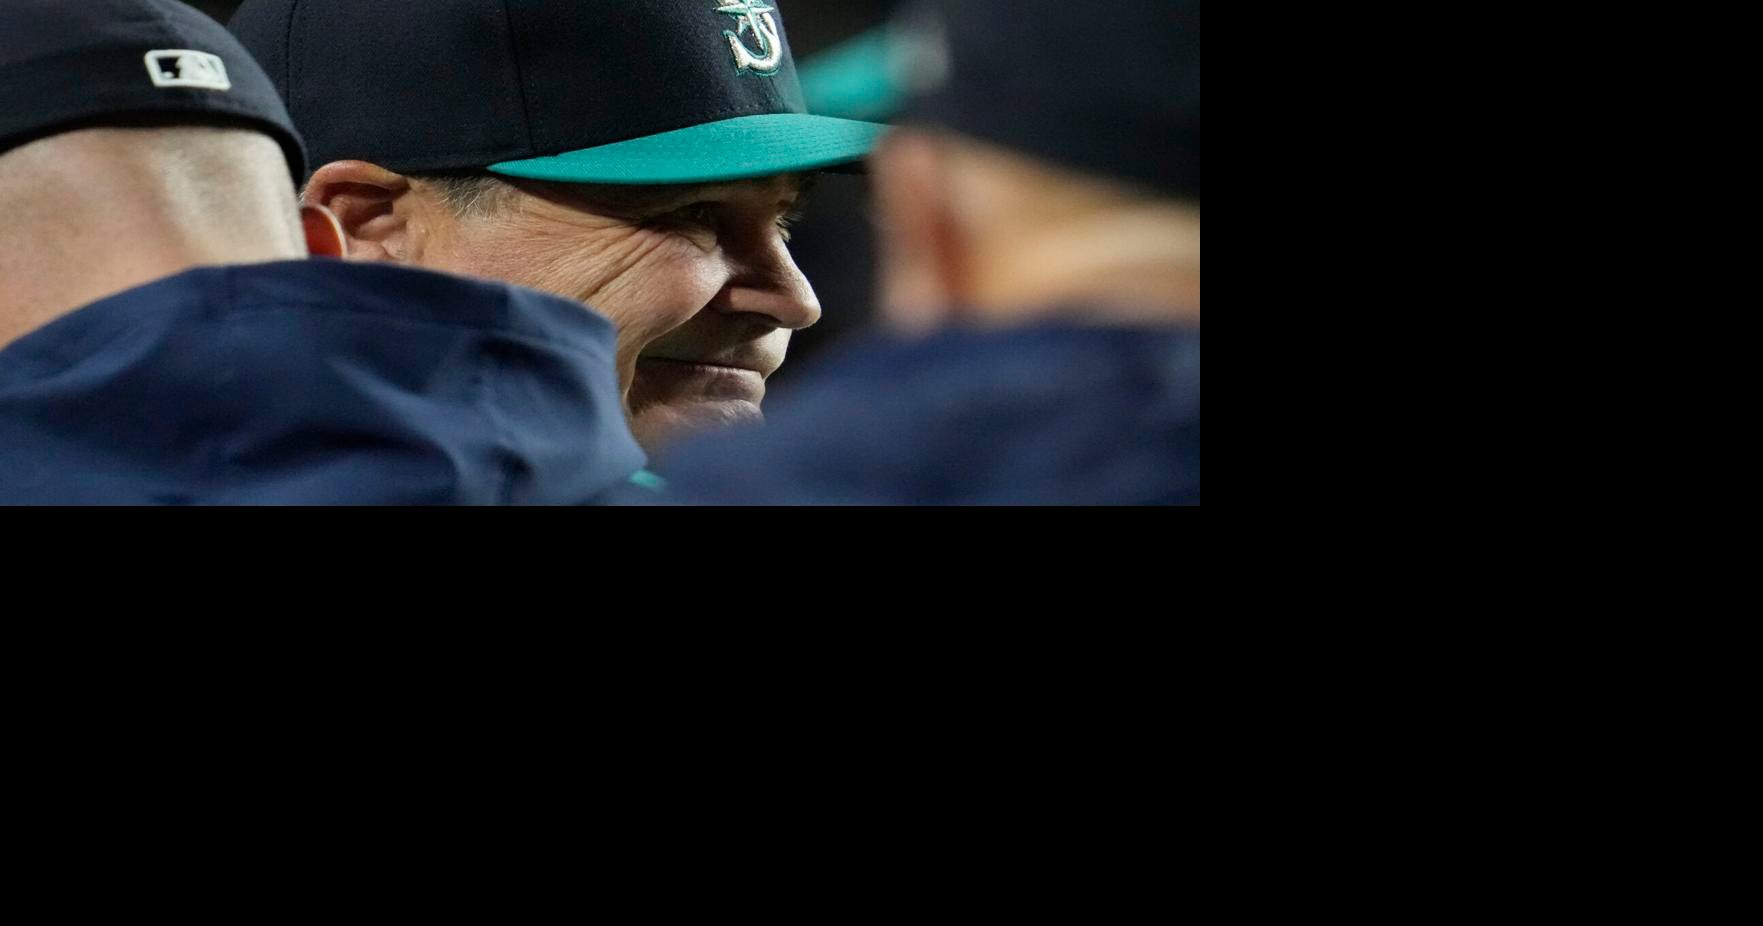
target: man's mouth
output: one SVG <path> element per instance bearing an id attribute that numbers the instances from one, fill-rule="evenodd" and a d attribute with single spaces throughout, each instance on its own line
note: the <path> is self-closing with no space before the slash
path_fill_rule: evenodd
<path id="1" fill-rule="evenodd" d="M 763 379 L 766 375 L 765 369 L 756 362 L 715 359 L 695 359 L 639 356 L 639 364 L 647 362 L 671 364 L 701 369 L 707 371 L 723 371 L 746 372 L 757 374 Z"/>
<path id="2" fill-rule="evenodd" d="M 645 356 L 639 358 L 637 367 L 638 391 L 659 399 L 664 395 L 711 399 L 746 401 L 756 404 L 762 402 L 765 394 L 766 372 L 757 362 L 744 358 L 682 358 Z"/>

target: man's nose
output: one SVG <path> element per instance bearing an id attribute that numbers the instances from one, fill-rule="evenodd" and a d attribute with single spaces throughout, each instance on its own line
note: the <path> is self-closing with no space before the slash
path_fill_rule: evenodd
<path id="1" fill-rule="evenodd" d="M 721 311 L 762 315 L 773 319 L 777 327 L 798 330 L 810 327 L 820 320 L 822 309 L 811 285 L 789 254 L 787 249 L 780 240 L 764 258 L 747 262 L 731 261 L 731 279 L 715 303 Z"/>

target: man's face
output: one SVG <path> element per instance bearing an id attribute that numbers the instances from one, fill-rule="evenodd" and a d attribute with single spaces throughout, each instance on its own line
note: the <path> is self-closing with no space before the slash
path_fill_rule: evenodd
<path id="1" fill-rule="evenodd" d="M 507 281 L 579 300 L 612 320 L 618 328 L 618 368 L 636 438 L 649 450 L 684 432 L 760 420 L 767 379 L 783 364 L 793 330 L 814 325 L 820 314 L 819 302 L 787 250 L 787 226 L 800 206 L 804 183 L 798 176 L 749 181 L 672 187 L 593 187 L 511 181 L 515 191 L 491 208 L 459 214 L 443 208 L 423 209 L 430 224 L 420 263 L 435 269 Z"/>

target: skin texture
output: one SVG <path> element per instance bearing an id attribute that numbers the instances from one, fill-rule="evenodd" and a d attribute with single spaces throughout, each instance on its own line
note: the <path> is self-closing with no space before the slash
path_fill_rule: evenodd
<path id="1" fill-rule="evenodd" d="M 765 382 L 783 363 L 792 332 L 818 322 L 821 310 L 812 290 L 788 253 L 786 223 L 799 206 L 805 182 L 797 176 L 680 187 L 604 187 L 513 181 L 495 183 L 493 196 L 462 210 L 433 185 L 362 162 L 336 162 L 315 173 L 306 200 L 331 207 L 341 219 L 354 259 L 390 261 L 511 282 L 578 300 L 611 319 L 619 330 L 618 369 L 634 434 L 651 451 L 688 432 L 762 419 Z"/>
<path id="2" fill-rule="evenodd" d="M 1074 173 L 1007 151 L 948 134 L 901 130 L 891 134 L 871 160 L 880 229 L 884 314 L 896 328 L 921 332 L 949 324 L 1010 325 L 1055 316 L 1104 324 L 1200 324 L 1201 221 L 1199 204 L 1163 199 L 1101 179 Z"/>
<path id="3" fill-rule="evenodd" d="M 92 128 L 51 136 L 0 154 L 0 257 L 0 347 L 91 302 L 197 267 L 305 258 L 310 250 L 322 254 L 341 254 L 342 240 L 335 223 L 314 208 L 302 215 L 284 156 L 275 140 L 248 130 L 205 127 Z"/>

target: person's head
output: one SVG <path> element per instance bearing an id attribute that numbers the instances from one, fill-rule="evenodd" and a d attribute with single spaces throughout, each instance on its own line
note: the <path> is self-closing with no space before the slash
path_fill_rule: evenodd
<path id="1" fill-rule="evenodd" d="M 231 27 L 276 76 L 315 157 L 305 199 L 337 213 L 357 259 L 384 260 L 505 280 L 578 299 L 619 327 L 619 367 L 637 437 L 651 448 L 683 430 L 758 417 L 766 377 L 782 363 L 792 331 L 814 324 L 821 308 L 787 250 L 787 227 L 816 171 L 866 157 L 881 127 L 807 115 L 776 3 L 724 0 L 530 0 L 433 0 L 416 19 L 396 5 L 335 0 L 247 0 Z"/>
<path id="2" fill-rule="evenodd" d="M 254 129 L 180 125 L 81 128 L 38 139 L 0 154 L 0 280 L 0 346 L 89 302 L 195 267 L 299 259 L 311 253 L 340 257 L 343 246 L 339 227 L 318 208 L 302 209 L 296 200 L 284 154 L 275 140 Z"/>
<path id="3" fill-rule="evenodd" d="M 883 303 L 889 318 L 908 328 L 932 327 L 957 317 L 970 322 L 1016 322 L 1046 314 L 1085 313 L 1098 320 L 1198 322 L 1200 297 L 1199 4 L 1196 0 L 1119 0 L 1071 15 L 1069 5 L 1049 0 L 934 0 L 919 7 L 902 30 L 902 76 L 917 91 L 903 122 L 872 160 L 883 254 Z"/>
<path id="4" fill-rule="evenodd" d="M 507 281 L 576 299 L 606 315 L 619 329 L 618 366 L 635 435 L 651 447 L 681 432 L 757 418 L 767 379 L 783 363 L 793 331 L 816 323 L 820 305 L 787 250 L 787 225 L 804 195 L 807 178 L 797 174 L 715 183 L 654 186 L 587 185 L 500 178 L 492 174 L 411 177 L 355 160 L 323 165 L 307 188 L 307 200 L 336 212 L 355 256 Z"/>
<path id="5" fill-rule="evenodd" d="M 0 10 L 0 234 L 0 346 L 88 302 L 200 265 L 251 262 L 307 256 L 306 230 L 320 253 L 339 253 L 342 239 L 333 222 L 313 209 L 303 223 L 292 177 L 303 169 L 302 145 L 266 76 L 220 25 L 173 0 L 98 0 L 74 5 L 52 0 L 8 0 Z"/>

